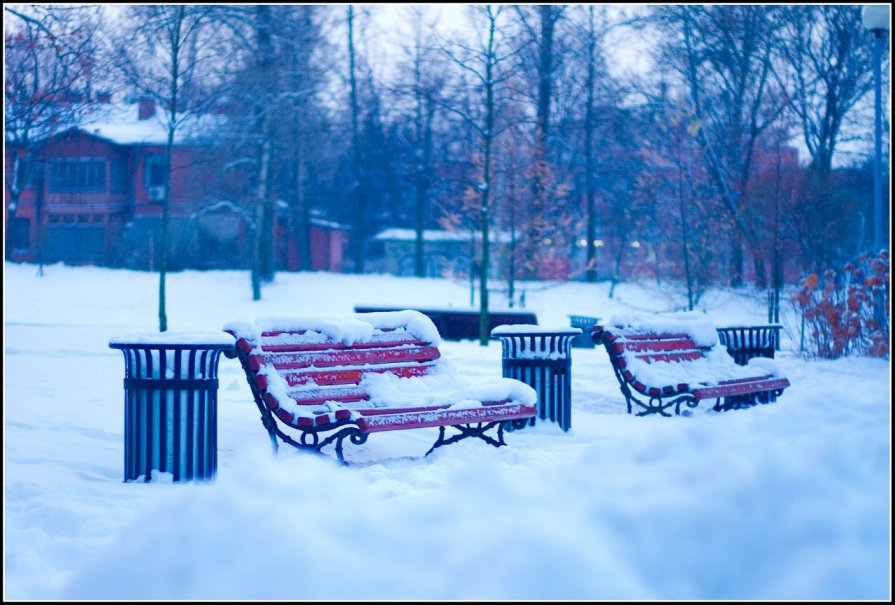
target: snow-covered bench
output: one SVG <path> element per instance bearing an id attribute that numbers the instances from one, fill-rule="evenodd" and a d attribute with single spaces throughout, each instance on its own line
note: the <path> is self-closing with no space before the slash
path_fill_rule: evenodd
<path id="1" fill-rule="evenodd" d="M 256 320 L 255 324 L 231 321 L 223 329 L 237 338 L 235 356 L 239 358 L 275 450 L 278 446 L 277 437 L 295 447 L 320 452 L 323 447 L 334 442 L 336 455 L 344 463 L 343 442 L 346 438 L 355 444 L 364 444 L 370 433 L 439 426 L 439 437 L 426 456 L 437 447 L 474 436 L 496 446 L 504 445 L 504 427 L 520 428 L 535 414 L 536 392 L 523 382 L 501 377 L 482 385 L 471 385 L 439 359 L 440 335 L 430 319 L 418 311 L 404 311 L 357 314 L 350 317 L 273 317 Z M 445 439 L 445 426 L 456 428 L 460 433 Z M 496 427 L 496 439 L 485 433 Z M 295 432 L 297 440 L 283 431 Z"/>
<path id="2" fill-rule="evenodd" d="M 604 345 L 627 403 L 628 414 L 632 412 L 632 403 L 642 408 L 638 415 L 657 413 L 668 417 L 667 409 L 673 406 L 678 415 L 682 403 L 693 409 L 703 400 L 715 399 L 714 410 L 725 410 L 774 401 L 791 383 L 780 375 L 773 359 L 753 358 L 745 365 L 738 365 L 719 341 L 716 329 L 702 314 L 687 312 L 662 315 L 634 314 L 614 317 L 605 325 L 595 325 L 592 336 L 595 343 Z"/>

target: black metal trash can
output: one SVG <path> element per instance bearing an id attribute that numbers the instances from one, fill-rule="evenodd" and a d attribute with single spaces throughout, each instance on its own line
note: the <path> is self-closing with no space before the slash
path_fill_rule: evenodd
<path id="1" fill-rule="evenodd" d="M 573 339 L 581 334 L 580 328 L 549 329 L 531 325 L 502 325 L 494 328 L 491 333 L 492 338 L 498 338 L 502 345 L 502 376 L 522 381 L 534 388 L 538 395 L 537 418 L 558 423 L 561 429 L 567 432 L 571 426 L 571 346 Z M 529 424 L 534 426 L 536 419 L 532 418 Z"/>
<path id="2" fill-rule="evenodd" d="M 213 479 L 217 466 L 217 416 L 218 362 L 222 352 L 235 349 L 233 336 L 223 332 L 219 334 L 171 333 L 141 334 L 112 338 L 108 346 L 122 351 L 125 359 L 124 478 L 126 482 L 142 477 L 145 482 L 151 481 L 151 470 L 172 473 L 174 482 Z"/>
<path id="3" fill-rule="evenodd" d="M 600 318 L 580 315 L 570 315 L 570 324 L 572 328 L 581 328 L 581 334 L 572 339 L 572 348 L 594 348 L 595 344 L 591 337 L 592 330 Z"/>
<path id="4" fill-rule="evenodd" d="M 775 358 L 775 352 L 779 347 L 780 331 L 783 325 L 777 324 L 758 326 L 737 326 L 716 328 L 720 344 L 726 347 L 728 352 L 738 365 L 746 365 L 751 358 L 758 357 Z"/>

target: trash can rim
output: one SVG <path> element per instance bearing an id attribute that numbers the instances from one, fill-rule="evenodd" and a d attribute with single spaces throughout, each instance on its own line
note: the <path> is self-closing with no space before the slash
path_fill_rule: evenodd
<path id="1" fill-rule="evenodd" d="M 170 347 L 183 348 L 212 348 L 226 350 L 231 350 L 235 348 L 235 339 L 232 335 L 225 332 L 197 332 L 164 332 L 130 333 L 113 336 L 109 341 L 109 348 L 147 347 L 152 348 L 166 348 Z"/>
<path id="2" fill-rule="evenodd" d="M 777 323 L 769 323 L 767 324 L 741 325 L 717 326 L 716 327 L 717 330 L 729 330 L 752 329 L 762 329 L 766 328 L 777 329 L 781 329 L 784 325 Z"/>
<path id="3" fill-rule="evenodd" d="M 522 336 L 535 336 L 566 335 L 573 336 L 581 334 L 582 330 L 576 327 L 558 327 L 554 328 L 542 326 L 526 324 L 502 324 L 491 330 L 491 338 Z"/>

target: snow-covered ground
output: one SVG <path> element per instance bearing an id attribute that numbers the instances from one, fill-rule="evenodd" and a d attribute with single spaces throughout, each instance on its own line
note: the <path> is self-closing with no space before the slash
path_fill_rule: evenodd
<path id="1" fill-rule="evenodd" d="M 889 361 L 863 358 L 806 362 L 793 351 L 799 334 L 787 328 L 777 363 L 793 385 L 773 404 L 718 414 L 702 405 L 689 417 L 662 418 L 629 416 L 603 349 L 572 349 L 572 431 L 565 433 L 548 423 L 506 435 L 509 447 L 496 448 L 471 439 L 422 457 L 437 435 L 436 428 L 375 434 L 362 446 L 345 446 L 351 466 L 284 448 L 274 457 L 238 362 L 222 358 L 220 365 L 218 478 L 212 483 L 123 483 L 123 356 L 107 344 L 114 334 L 157 330 L 157 274 L 53 265 L 37 278 L 35 266 L 6 263 L 4 278 L 4 599 L 887 599 L 891 598 L 891 394 Z M 246 271 L 177 272 L 168 276 L 168 314 L 170 331 L 219 331 L 226 322 L 269 316 L 351 313 L 355 304 L 467 306 L 468 285 L 453 281 L 318 273 L 280 274 L 253 303 Z M 610 300 L 608 284 L 529 284 L 526 303 L 544 325 L 567 326 L 570 313 L 608 318 L 615 313 L 680 310 L 685 300 L 679 288 L 651 282 L 619 285 Z M 763 295 L 719 290 L 708 293 L 699 306 L 716 325 L 766 323 Z M 472 380 L 500 377 L 499 343 L 444 342 L 442 355 Z"/>

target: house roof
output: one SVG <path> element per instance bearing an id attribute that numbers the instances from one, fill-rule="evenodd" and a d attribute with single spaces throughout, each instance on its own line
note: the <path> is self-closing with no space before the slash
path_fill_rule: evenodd
<path id="1" fill-rule="evenodd" d="M 75 128 L 88 134 L 102 138 L 118 144 L 141 144 L 164 145 L 167 141 L 167 128 L 163 111 L 156 111 L 154 115 L 146 119 L 139 120 L 139 103 L 107 103 L 97 105 L 96 109 Z M 180 124 L 175 132 L 175 144 L 181 144 L 197 140 L 214 129 L 220 126 L 224 118 L 216 115 L 204 115 L 199 117 L 190 116 Z"/>
<path id="2" fill-rule="evenodd" d="M 459 230 L 455 231 L 439 230 L 423 230 L 423 240 L 430 242 L 442 241 L 443 242 L 467 242 L 471 239 L 469 231 Z M 414 241 L 416 238 L 416 231 L 412 229 L 393 228 L 385 230 L 373 237 L 377 240 L 400 241 Z M 508 243 L 511 241 L 511 235 L 506 232 L 493 230 L 489 232 L 489 241 L 495 242 Z M 477 241 L 481 239 L 481 231 L 476 231 L 474 236 Z"/>

